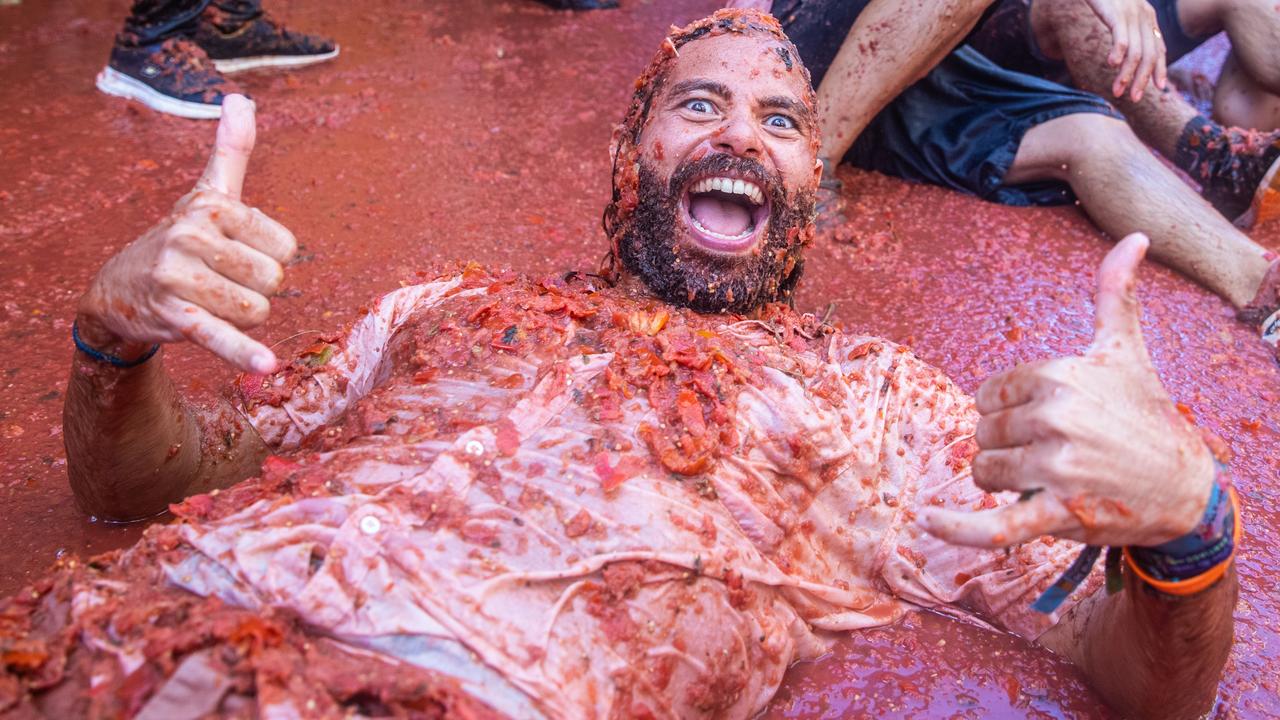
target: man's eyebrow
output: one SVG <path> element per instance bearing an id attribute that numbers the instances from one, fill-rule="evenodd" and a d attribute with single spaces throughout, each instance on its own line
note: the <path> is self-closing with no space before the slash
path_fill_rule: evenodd
<path id="1" fill-rule="evenodd" d="M 803 124 L 808 125 L 812 124 L 814 119 L 810 108 L 802 102 L 792 97 L 783 95 L 776 95 L 760 98 L 759 105 L 763 108 L 787 111 Z"/>
<path id="2" fill-rule="evenodd" d="M 759 100 L 760 107 L 790 111 L 798 116 L 807 115 L 808 109 L 803 103 L 796 99 L 788 96 L 779 95 L 765 97 Z"/>
<path id="3" fill-rule="evenodd" d="M 670 95 L 675 96 L 685 94 L 696 91 L 703 91 L 712 93 L 718 95 L 727 100 L 732 98 L 732 92 L 726 85 L 717 81 L 708 79 L 691 79 L 677 83 L 671 88 Z"/>

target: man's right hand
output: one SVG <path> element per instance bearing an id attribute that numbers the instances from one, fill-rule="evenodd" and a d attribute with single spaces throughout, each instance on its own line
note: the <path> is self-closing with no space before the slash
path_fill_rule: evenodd
<path id="1" fill-rule="evenodd" d="M 1154 9 L 1146 0 L 1086 0 L 1087 4 L 1111 32 L 1113 41 L 1112 49 L 1107 62 L 1118 69 L 1112 88 L 1114 96 L 1120 98 L 1128 88 L 1132 102 L 1141 101 L 1149 81 L 1162 91 L 1167 88 L 1167 48 L 1159 27 Z"/>
<path id="2" fill-rule="evenodd" d="M 253 103 L 238 94 L 225 98 L 213 156 L 193 190 L 177 202 L 171 214 L 106 263 L 79 303 L 77 320 L 82 339 L 92 347 L 126 357 L 138 355 L 150 344 L 190 340 L 247 372 L 266 373 L 276 369 L 277 359 L 269 349 L 243 332 L 266 321 L 270 310 L 268 298 L 283 283 L 283 266 L 296 252 L 294 234 L 263 213 L 240 202 L 241 188 L 256 136 Z"/>

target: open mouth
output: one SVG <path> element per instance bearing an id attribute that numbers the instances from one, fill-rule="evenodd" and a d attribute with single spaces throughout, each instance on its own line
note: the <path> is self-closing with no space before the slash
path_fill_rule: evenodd
<path id="1" fill-rule="evenodd" d="M 746 252 L 756 245 L 769 218 L 770 206 L 763 188 L 752 180 L 722 176 L 700 178 L 689 184 L 681 203 L 686 222 L 696 243 L 701 247 L 712 252 L 734 254 Z"/>

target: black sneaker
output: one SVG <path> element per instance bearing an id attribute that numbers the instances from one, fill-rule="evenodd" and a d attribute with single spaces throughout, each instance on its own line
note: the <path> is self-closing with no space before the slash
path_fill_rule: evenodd
<path id="1" fill-rule="evenodd" d="M 556 9 L 580 10 L 603 9 L 614 9 L 618 7 L 618 0 L 539 0 L 544 4 Z"/>
<path id="2" fill-rule="evenodd" d="M 227 79 L 215 68 L 203 50 L 188 40 L 173 38 L 149 45 L 130 47 L 117 43 L 112 49 L 108 65 L 97 75 L 96 86 L 104 93 L 138 101 L 157 111 L 192 119 L 218 119 L 221 114 L 221 104 L 225 95 L 242 92 L 234 82 Z"/>
<path id="3" fill-rule="evenodd" d="M 1265 133 L 1234 128 L 1224 128 L 1205 122 L 1203 126 L 1185 135 L 1179 145 L 1180 167 L 1202 186 L 1202 195 L 1239 228 L 1251 228 L 1264 212 L 1264 205 L 1272 202 L 1280 186 L 1280 131 Z"/>
<path id="4" fill-rule="evenodd" d="M 220 72 L 229 73 L 264 67 L 298 67 L 332 59 L 338 56 L 340 48 L 331 40 L 288 30 L 275 20 L 261 13 L 244 20 L 215 15 L 212 3 L 199 18 L 193 38 L 208 54 Z"/>

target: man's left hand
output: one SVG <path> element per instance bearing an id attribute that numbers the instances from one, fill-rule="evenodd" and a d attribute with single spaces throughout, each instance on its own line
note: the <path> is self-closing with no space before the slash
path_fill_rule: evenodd
<path id="1" fill-rule="evenodd" d="M 969 513 L 928 508 L 920 513 L 921 525 L 932 534 L 955 544 L 1002 548 L 1048 534 L 1098 545 L 1154 546 L 1189 533 L 1203 514 L 1215 473 L 1213 457 L 1197 430 L 1175 407 L 1160 382 L 1145 347 L 1140 324 L 1141 308 L 1134 295 L 1135 273 L 1150 241 L 1137 233 L 1124 239 L 1106 256 L 1099 273 L 1094 342 L 1083 355 L 1021 365 L 991 378 L 977 392 L 979 452 L 971 465 L 975 484 L 988 491 L 1022 491 L 1024 500 L 993 510 Z"/>

